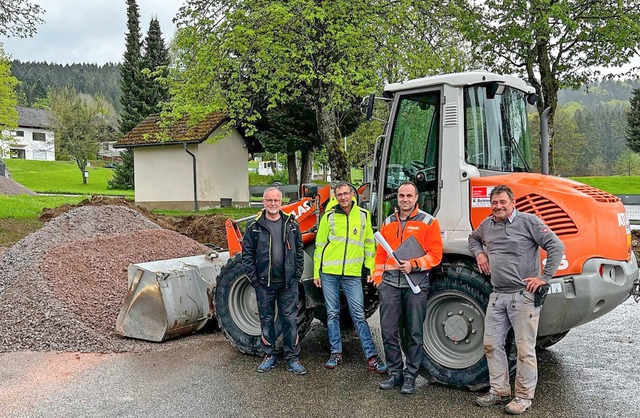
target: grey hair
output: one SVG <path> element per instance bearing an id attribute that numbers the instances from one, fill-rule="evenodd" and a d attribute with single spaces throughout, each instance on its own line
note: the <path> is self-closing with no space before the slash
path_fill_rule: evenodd
<path id="1" fill-rule="evenodd" d="M 345 181 L 338 181 L 334 187 L 333 188 L 334 191 L 338 189 L 338 188 L 347 187 L 349 188 L 350 192 L 353 192 L 353 188 L 352 188 L 351 184 Z"/>
<path id="2" fill-rule="evenodd" d="M 280 195 L 280 198 L 282 198 L 282 191 L 276 187 L 274 186 L 270 186 L 265 189 L 263 193 L 263 199 L 264 199 L 267 193 L 276 190 L 274 191 L 278 191 Z"/>
<path id="3" fill-rule="evenodd" d="M 516 200 L 515 199 L 513 191 L 506 185 L 502 184 L 498 185 L 493 188 L 490 194 L 490 199 L 491 199 L 495 196 L 502 193 L 506 193 L 510 199 L 512 201 Z"/>

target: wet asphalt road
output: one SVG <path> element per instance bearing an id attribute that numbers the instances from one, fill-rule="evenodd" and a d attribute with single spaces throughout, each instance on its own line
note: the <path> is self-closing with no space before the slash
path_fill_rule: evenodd
<path id="1" fill-rule="evenodd" d="M 332 371 L 323 368 L 328 346 L 325 328 L 317 321 L 302 345 L 301 359 L 310 372 L 302 377 L 286 372 L 282 364 L 274 371 L 264 374 L 254 372 L 260 359 L 239 353 L 217 332 L 183 338 L 163 345 L 163 350 L 139 354 L 93 354 L 20 352 L 0 355 L 0 417 L 266 417 L 326 417 L 339 416 L 362 417 L 506 417 L 500 407 L 482 408 L 474 406 L 475 393 L 429 384 L 420 377 L 418 392 L 413 395 L 402 395 L 396 391 L 380 391 L 376 386 L 382 378 L 367 370 L 354 331 L 348 331 L 344 338 L 344 365 Z M 565 339 L 549 349 L 538 353 L 540 375 L 537 393 L 532 409 L 524 416 L 534 417 L 640 417 L 640 306 L 629 300 L 613 312 L 593 322 L 573 330 Z M 369 319 L 377 346 L 381 347 L 377 314 Z"/>

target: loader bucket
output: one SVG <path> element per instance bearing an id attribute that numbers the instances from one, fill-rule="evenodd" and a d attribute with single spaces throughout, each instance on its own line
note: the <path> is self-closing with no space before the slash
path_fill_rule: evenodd
<path id="1" fill-rule="evenodd" d="M 157 342 L 196 332 L 201 329 L 213 315 L 213 305 L 211 301 L 212 290 L 219 272 L 228 259 L 228 252 L 164 260 L 130 265 L 128 272 L 128 291 L 116 321 L 115 329 L 116 335 Z"/>

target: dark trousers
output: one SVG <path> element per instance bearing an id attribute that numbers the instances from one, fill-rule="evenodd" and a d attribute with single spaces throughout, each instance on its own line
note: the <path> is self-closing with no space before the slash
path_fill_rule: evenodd
<path id="1" fill-rule="evenodd" d="M 418 294 L 414 294 L 410 288 L 398 288 L 382 282 L 379 287 L 380 309 L 380 321 L 385 355 L 390 374 L 402 374 L 404 369 L 404 375 L 410 377 L 416 377 L 421 364 L 423 352 L 423 323 L 425 319 L 428 290 L 423 290 Z M 400 326 L 403 317 L 408 342 L 406 353 L 406 368 L 403 367 L 402 353 L 400 342 Z"/>
<path id="2" fill-rule="evenodd" d="M 297 286 L 293 286 L 287 289 L 284 282 L 282 283 L 274 283 L 269 287 L 261 284 L 256 287 L 256 295 L 261 326 L 261 347 L 266 355 L 276 355 L 276 349 L 275 345 L 277 336 L 275 322 L 276 302 L 278 309 L 278 315 L 281 326 L 283 337 L 284 357 L 287 362 L 297 360 L 300 350 L 298 342 L 298 338 L 296 318 L 297 314 L 298 290 Z"/>

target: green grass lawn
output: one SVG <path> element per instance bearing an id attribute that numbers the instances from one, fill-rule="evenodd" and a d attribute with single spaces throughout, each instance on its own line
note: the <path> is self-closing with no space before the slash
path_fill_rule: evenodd
<path id="1" fill-rule="evenodd" d="M 134 197 L 134 190 L 113 190 L 107 189 L 107 185 L 112 176 L 112 169 L 97 167 L 87 167 L 88 175 L 87 184 L 83 184 L 82 174 L 75 163 L 56 161 L 39 161 L 16 159 L 5 159 L 4 161 L 11 173 L 12 178 L 17 182 L 38 193 L 77 194 L 90 195 L 95 194 L 113 196 Z"/>
<path id="2" fill-rule="evenodd" d="M 570 177 L 572 179 L 608 192 L 615 195 L 636 194 L 640 194 L 640 176 L 616 176 L 598 177 L 595 176 L 591 177 Z"/>
<path id="3" fill-rule="evenodd" d="M 66 203 L 74 204 L 86 199 L 86 196 L 43 195 L 0 195 L 0 218 L 9 218 L 18 219 L 37 218 L 44 208 L 55 208 Z"/>

